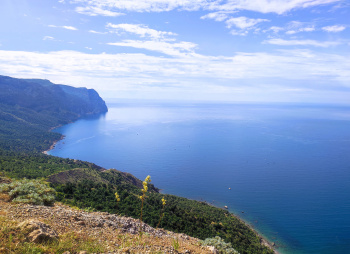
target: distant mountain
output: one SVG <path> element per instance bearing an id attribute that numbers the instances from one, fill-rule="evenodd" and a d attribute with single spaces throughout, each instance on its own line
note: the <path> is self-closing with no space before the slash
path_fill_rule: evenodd
<path id="1" fill-rule="evenodd" d="M 82 116 L 104 113 L 108 110 L 104 101 L 100 97 L 96 91 L 92 89 L 82 88 L 77 88 L 64 85 L 56 85 L 47 80 L 33 79 L 18 79 L 5 76 L 0 76 L 0 103 L 30 109 L 38 112 L 50 112 L 67 119 L 67 117 L 72 120 Z"/>
<path id="2" fill-rule="evenodd" d="M 45 150 L 49 144 L 61 137 L 59 134 L 46 132 L 51 128 L 74 121 L 81 117 L 100 114 L 108 111 L 106 104 L 94 89 L 81 88 L 77 88 L 64 85 L 57 85 L 52 83 L 48 80 L 34 79 L 20 79 L 4 76 L 0 76 L 0 147 L 9 150 L 29 150 L 34 151 Z M 37 143 L 37 147 L 32 143 Z"/>

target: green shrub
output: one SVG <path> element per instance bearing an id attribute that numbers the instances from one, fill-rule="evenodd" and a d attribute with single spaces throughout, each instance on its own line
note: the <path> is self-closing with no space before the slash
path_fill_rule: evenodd
<path id="1" fill-rule="evenodd" d="M 24 179 L 20 180 L 17 180 L 7 184 L 0 184 L 0 193 L 8 193 L 12 202 L 33 204 L 38 205 L 53 205 L 55 198 L 55 190 L 49 187 L 46 182 L 39 180 L 35 180 Z"/>
<path id="2" fill-rule="evenodd" d="M 218 250 L 220 254 L 240 254 L 234 248 L 233 250 L 231 243 L 227 243 L 222 239 L 218 236 L 213 237 L 215 238 L 206 238 L 203 242 L 202 240 L 202 245 L 207 246 L 213 246 Z"/>

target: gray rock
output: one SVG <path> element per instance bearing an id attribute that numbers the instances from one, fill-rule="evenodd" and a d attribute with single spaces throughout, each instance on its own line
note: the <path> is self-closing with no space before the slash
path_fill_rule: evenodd
<path id="1" fill-rule="evenodd" d="M 33 220 L 27 220 L 23 222 L 19 224 L 18 224 L 17 228 L 18 228 L 25 234 L 27 239 L 31 242 L 38 243 L 44 242 L 50 240 L 57 240 L 58 236 L 56 232 L 50 228 L 51 227 L 41 222 Z"/>

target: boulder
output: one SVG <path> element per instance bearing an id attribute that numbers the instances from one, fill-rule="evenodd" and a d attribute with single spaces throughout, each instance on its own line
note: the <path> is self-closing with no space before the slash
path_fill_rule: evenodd
<path id="1" fill-rule="evenodd" d="M 58 236 L 56 232 L 50 228 L 51 227 L 39 221 L 31 220 L 27 220 L 23 222 L 19 224 L 18 224 L 17 228 L 23 232 L 25 234 L 28 241 L 36 243 L 39 243 L 51 240 L 57 240 Z"/>

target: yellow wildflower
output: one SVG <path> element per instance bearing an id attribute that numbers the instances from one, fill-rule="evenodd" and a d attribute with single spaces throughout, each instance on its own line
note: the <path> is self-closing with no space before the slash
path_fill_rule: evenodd
<path id="1" fill-rule="evenodd" d="M 116 191 L 115 195 L 117 202 L 120 202 L 120 197 Z"/>

